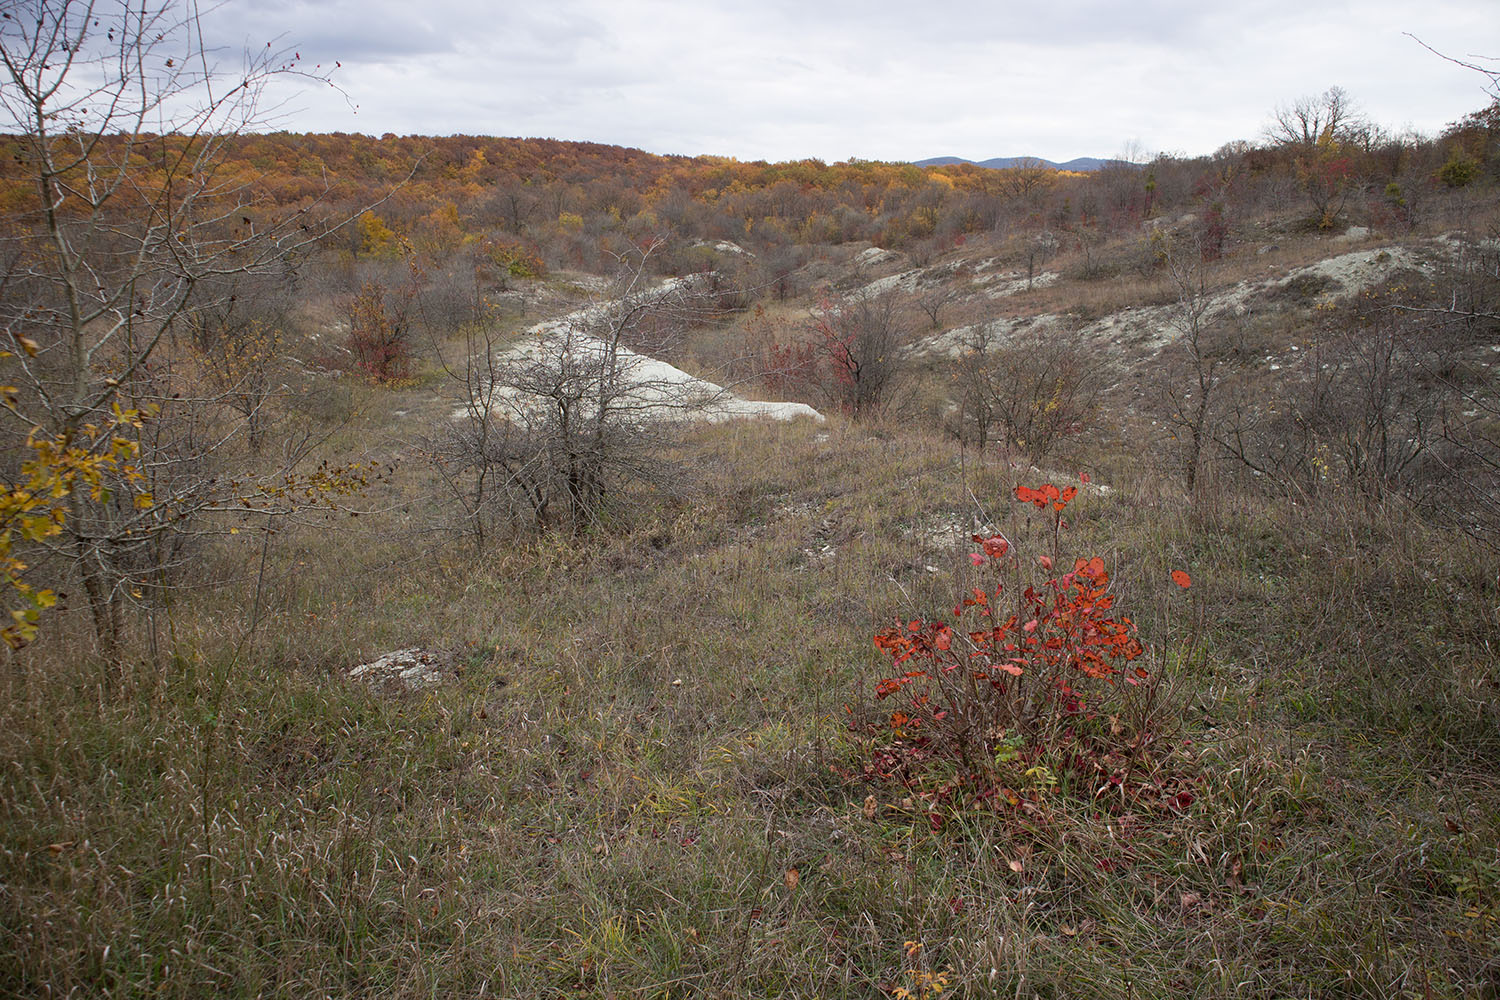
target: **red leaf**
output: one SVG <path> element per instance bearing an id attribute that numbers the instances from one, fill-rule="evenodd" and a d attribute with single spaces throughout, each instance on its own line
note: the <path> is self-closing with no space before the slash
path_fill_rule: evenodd
<path id="1" fill-rule="evenodd" d="M 1191 579 L 1188 573 L 1182 570 L 1174 570 L 1171 574 L 1172 581 L 1180 587 L 1185 589 L 1191 586 Z"/>
<path id="2" fill-rule="evenodd" d="M 1044 484 L 1039 490 L 1023 486 L 1016 487 L 1015 494 L 1018 500 L 1032 503 L 1040 509 L 1045 509 L 1048 504 L 1059 499 L 1061 492 L 1054 484 Z"/>
<path id="3" fill-rule="evenodd" d="M 982 537 L 976 534 L 972 536 L 973 540 L 981 544 L 984 554 L 997 559 L 1005 555 L 1009 547 L 1008 541 L 1002 536 L 997 534 L 989 537 Z"/>

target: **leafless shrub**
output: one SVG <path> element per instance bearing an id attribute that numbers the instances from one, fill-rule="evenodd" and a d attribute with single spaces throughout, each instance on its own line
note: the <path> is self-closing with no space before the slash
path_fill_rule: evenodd
<path id="1" fill-rule="evenodd" d="M 1035 323 L 1002 337 L 983 324 L 969 328 L 952 372 L 958 391 L 959 434 L 984 449 L 996 431 L 1005 447 L 1024 453 L 1034 463 L 1043 462 L 1066 436 L 1086 431 L 1094 416 L 1096 400 L 1104 382 L 1104 363 L 1097 346 L 1084 341 L 1075 330 L 1053 324 Z"/>
<path id="2" fill-rule="evenodd" d="M 1426 279 L 1401 275 L 1359 299 L 1331 311 L 1298 361 L 1288 363 L 1274 389 L 1252 399 L 1247 388 L 1235 394 L 1219 432 L 1219 445 L 1264 485 L 1306 495 L 1329 489 L 1346 491 L 1372 504 L 1398 498 L 1437 521 L 1456 525 L 1494 546 L 1500 526 L 1500 511 L 1493 499 L 1500 484 L 1500 413 L 1489 354 L 1497 319 L 1477 309 L 1493 279 L 1481 268 L 1469 272 L 1469 280 L 1449 275 L 1463 289 L 1451 288 L 1435 301 Z"/>
<path id="3" fill-rule="evenodd" d="M 912 304 L 929 319 L 931 331 L 941 330 L 941 315 L 964 298 L 965 290 L 962 285 L 947 281 L 938 281 L 922 287 L 911 296 Z"/>
<path id="4" fill-rule="evenodd" d="M 912 317 L 904 296 L 895 293 L 875 294 L 863 292 L 824 302 L 811 319 L 810 331 L 813 353 L 819 362 L 805 369 L 829 404 L 858 419 L 877 415 L 912 369 L 907 350 L 912 341 Z"/>
<path id="5" fill-rule="evenodd" d="M 1195 494 L 1204 462 L 1209 458 L 1222 409 L 1221 388 L 1238 353 L 1232 322 L 1211 315 L 1214 288 L 1199 239 L 1162 232 L 1152 243 L 1178 297 L 1168 321 L 1175 336 L 1159 357 L 1156 375 L 1159 409 L 1169 430 L 1168 449 L 1175 454 L 1189 494 Z"/>
<path id="6" fill-rule="evenodd" d="M 680 281 L 650 289 L 645 278 L 653 245 L 623 258 L 614 291 L 594 305 L 544 330 L 534 343 L 512 344 L 498 353 L 494 336 L 476 332 L 469 337 L 463 363 L 450 369 L 460 404 L 453 423 L 440 433 L 432 448 L 436 466 L 450 496 L 458 503 L 466 529 L 481 549 L 496 527 L 580 532 L 621 514 L 632 494 L 666 487 L 672 482 L 663 444 L 676 415 L 710 402 L 699 387 L 687 386 L 628 345 L 650 346 L 660 352 L 672 331 L 699 308 L 691 284 Z"/>

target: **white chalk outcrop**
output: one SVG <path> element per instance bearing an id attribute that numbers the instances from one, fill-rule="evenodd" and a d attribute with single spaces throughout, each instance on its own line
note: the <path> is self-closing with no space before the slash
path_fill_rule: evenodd
<path id="1" fill-rule="evenodd" d="M 692 375 L 664 361 L 637 352 L 592 333 L 613 330 L 621 315 L 621 299 L 593 303 L 563 316 L 534 325 L 519 342 L 496 354 L 491 371 L 505 375 L 481 390 L 491 409 L 526 417 L 556 404 L 547 389 L 576 396 L 584 408 L 604 396 L 612 416 L 626 422 L 685 420 L 715 422 L 763 417 L 782 421 L 805 417 L 821 422 L 825 418 L 814 408 L 802 403 L 753 400 L 740 397 L 722 385 Z M 630 302 L 629 309 L 651 309 L 691 290 L 693 278 L 672 278 Z M 456 410 L 455 417 L 470 415 L 467 407 Z"/>
<path id="2" fill-rule="evenodd" d="M 1312 303 L 1327 303 L 1373 286 L 1401 269 L 1429 270 L 1433 265 L 1420 254 L 1410 249 L 1394 246 L 1381 249 L 1362 250 L 1331 257 L 1266 280 L 1244 281 L 1208 294 L 1201 320 L 1205 323 L 1229 314 L 1243 314 L 1252 307 L 1254 299 L 1310 280 L 1318 290 L 1311 296 Z M 1081 338 L 1134 352 L 1158 350 L 1179 336 L 1181 305 L 1131 307 L 1109 314 L 1080 328 Z M 1062 325 L 1063 317 L 1052 314 L 1018 318 L 1002 318 L 949 330 L 925 342 L 929 353 L 958 357 L 981 336 L 991 343 L 1003 343 L 1020 330 L 1037 325 Z"/>

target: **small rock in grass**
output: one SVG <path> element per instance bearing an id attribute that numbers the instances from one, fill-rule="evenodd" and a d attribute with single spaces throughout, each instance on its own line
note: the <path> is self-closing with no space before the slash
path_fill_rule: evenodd
<path id="1" fill-rule="evenodd" d="M 446 654 L 416 647 L 390 652 L 373 661 L 352 668 L 347 675 L 352 679 L 362 680 L 375 685 L 403 687 L 408 690 L 420 690 L 438 685 L 452 675 L 451 658 Z"/>

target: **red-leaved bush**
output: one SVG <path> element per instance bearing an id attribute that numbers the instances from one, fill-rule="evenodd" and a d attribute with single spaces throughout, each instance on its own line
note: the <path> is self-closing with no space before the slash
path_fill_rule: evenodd
<path id="1" fill-rule="evenodd" d="M 948 620 L 918 619 L 894 625 L 874 635 L 874 644 L 891 659 L 895 672 L 879 681 L 875 696 L 890 707 L 862 776 L 878 783 L 895 783 L 922 801 L 934 828 L 956 809 L 1016 809 L 1035 814 L 1060 801 L 1087 802 L 1102 810 L 1153 808 L 1179 812 L 1192 802 L 1159 697 L 1157 680 L 1142 664 L 1145 651 L 1132 620 L 1118 612 L 1108 570 L 1102 558 L 1075 558 L 1066 572 L 1055 574 L 1066 563 L 1058 551 L 1064 511 L 1079 490 L 1048 485 L 1016 488 L 1015 497 L 1047 515 L 1052 552 L 1025 559 L 1002 534 L 972 536 L 980 549 L 969 558 L 995 570 L 994 588 L 973 587 Z M 1173 580 L 1186 587 L 1187 575 L 1178 570 Z"/>

